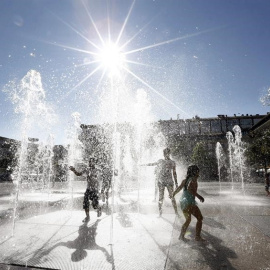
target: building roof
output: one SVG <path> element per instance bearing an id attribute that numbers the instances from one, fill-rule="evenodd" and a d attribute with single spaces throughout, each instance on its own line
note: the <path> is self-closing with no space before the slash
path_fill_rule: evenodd
<path id="1" fill-rule="evenodd" d="M 269 113 L 258 122 L 249 129 L 250 134 L 251 133 L 255 133 L 261 131 L 265 129 L 269 129 L 270 127 L 270 113 Z"/>

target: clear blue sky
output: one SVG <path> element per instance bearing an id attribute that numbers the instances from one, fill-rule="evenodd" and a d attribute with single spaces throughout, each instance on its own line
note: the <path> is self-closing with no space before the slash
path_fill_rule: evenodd
<path id="1" fill-rule="evenodd" d="M 84 0 L 85 5 L 79 0 L 0 0 L 0 86 L 2 90 L 9 81 L 22 79 L 29 70 L 37 70 L 41 75 L 42 83 L 46 96 L 46 103 L 53 107 L 59 123 L 51 129 L 55 130 L 56 143 L 61 143 L 72 112 L 80 112 L 83 124 L 94 124 L 99 122 L 97 111 L 100 103 L 104 98 L 105 82 L 102 87 L 99 83 L 103 70 L 99 70 L 82 83 L 85 77 L 95 70 L 98 64 L 83 65 L 94 59 L 90 52 L 96 51 L 94 44 L 101 48 L 101 43 L 92 21 L 104 40 L 108 40 L 108 20 L 110 24 L 111 40 L 115 41 L 123 28 L 119 45 L 133 38 L 123 50 L 127 52 L 137 51 L 126 55 L 127 59 L 138 63 L 127 63 L 129 72 L 121 71 L 131 94 L 141 88 L 147 92 L 154 120 L 176 118 L 178 113 L 182 119 L 198 115 L 202 117 L 214 117 L 218 114 L 265 114 L 270 108 L 263 106 L 259 100 L 270 87 L 270 1 L 266 0 L 138 0 L 134 2 L 130 0 Z M 14 113 L 14 104 L 7 98 L 7 94 L 1 91 L 0 96 L 0 136 L 20 139 L 20 116 Z M 30 138 L 40 135 L 30 131 Z M 106 74 L 102 80 L 106 81 Z"/>

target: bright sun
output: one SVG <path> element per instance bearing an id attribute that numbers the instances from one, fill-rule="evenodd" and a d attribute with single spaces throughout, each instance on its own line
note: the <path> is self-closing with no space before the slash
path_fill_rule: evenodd
<path id="1" fill-rule="evenodd" d="M 97 59 L 96 60 L 100 63 L 103 68 L 111 73 L 117 73 L 124 67 L 125 61 L 126 61 L 125 56 L 118 46 L 116 44 L 112 43 L 108 43 L 104 45 L 104 46 L 97 55 Z"/>
<path id="2" fill-rule="evenodd" d="M 174 38 L 142 47 L 123 51 L 131 41 L 135 39 L 148 24 L 143 27 L 128 40 L 121 42 L 121 38 L 135 3 L 135 0 L 133 0 L 132 4 L 127 15 L 116 40 L 113 43 L 110 39 L 111 35 L 111 27 L 109 17 L 108 18 L 108 42 L 106 43 L 102 35 L 99 31 L 95 22 L 92 17 L 88 8 L 85 3 L 87 1 L 82 1 L 86 11 L 99 39 L 100 44 L 97 44 L 71 25 L 64 21 L 60 20 L 76 33 L 89 43 L 91 47 L 95 47 L 94 51 L 90 50 L 84 50 L 80 48 L 76 48 L 65 45 L 51 43 L 52 45 L 56 45 L 61 47 L 90 55 L 94 58 L 78 66 L 93 65 L 97 66 L 66 94 L 67 95 L 85 82 L 98 71 L 103 71 L 99 81 L 101 82 L 106 72 L 110 77 L 113 76 L 120 77 L 124 74 L 128 74 L 139 81 L 142 84 L 182 112 L 189 117 L 191 116 L 185 112 L 178 106 L 157 90 L 150 85 L 143 79 L 134 73 L 128 66 L 129 64 L 133 65 L 148 66 L 140 61 L 136 61 L 128 59 L 128 55 L 147 50 L 157 47 L 170 44 L 170 43 L 200 35 L 214 30 L 215 29 L 209 29 L 191 34 Z"/>

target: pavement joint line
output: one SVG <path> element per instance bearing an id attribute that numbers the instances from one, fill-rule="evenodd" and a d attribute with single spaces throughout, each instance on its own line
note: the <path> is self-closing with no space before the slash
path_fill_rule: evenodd
<path id="1" fill-rule="evenodd" d="M 240 218 L 244 220 L 248 223 L 253 227 L 260 231 L 261 233 L 270 239 L 270 235 L 267 234 L 260 229 L 260 227 L 257 227 L 259 226 L 253 224 L 248 220 L 244 218 L 245 217 L 240 215 L 240 214 L 237 214 L 241 217 Z"/>
<path id="2" fill-rule="evenodd" d="M 61 224 L 52 224 L 40 223 L 36 223 L 30 222 L 32 223 L 28 222 L 16 222 L 16 224 L 26 224 L 39 225 L 54 226 L 62 226 Z M 77 224 L 79 225 L 65 225 L 63 226 L 71 227 L 78 227 L 81 225 Z"/>
<path id="3" fill-rule="evenodd" d="M 164 266 L 164 268 L 162 269 L 166 270 L 168 258 L 169 258 L 169 255 L 172 243 L 173 235 L 174 230 L 176 221 L 177 220 L 177 216 L 175 216 L 175 219 L 173 224 L 172 229 L 170 240 L 170 241 L 167 251 L 166 258 Z"/>
<path id="4" fill-rule="evenodd" d="M 73 233 L 77 233 L 77 229 L 76 231 L 70 233 L 64 237 L 63 236 L 62 240 L 69 236 L 75 234 Z M 59 241 L 57 240 L 53 240 L 52 239 L 51 244 L 57 243 Z M 55 225 L 56 226 L 60 226 L 61 228 L 65 226 L 70 226 L 68 225 L 63 224 L 61 225 Z M 53 237 L 55 234 L 53 234 L 53 235 L 46 243 L 50 242 L 50 241 Z M 53 225 L 55 224 L 44 224 L 47 225 Z M 80 225 L 76 226 L 71 226 L 74 227 L 79 227 Z M 91 227 L 93 224 L 95 223 L 91 224 Z M 106 218 L 105 216 L 103 219 Z M 45 268 L 40 268 L 43 269 Z M 49 267 L 48 269 L 50 269 Z"/>
<path id="5" fill-rule="evenodd" d="M 4 265 L 9 266 L 22 267 L 26 269 L 35 269 L 50 270 L 59 270 L 61 269 L 53 268 L 48 268 L 33 266 L 29 265 L 15 264 L 11 264 L 0 263 L 0 265 L 1 267 L 1 264 Z"/>
<path id="6" fill-rule="evenodd" d="M 242 215 L 237 211 L 233 209 L 232 208 L 232 212 L 233 212 L 237 215 L 243 220 L 244 220 L 253 227 L 260 231 L 263 235 L 269 238 L 270 238 L 270 235 L 269 235 L 264 232 L 257 226 L 253 224 L 248 220 L 243 217 L 247 216 L 245 217 L 252 216 L 270 216 L 268 215 Z M 215 202 L 216 201 L 212 198 L 208 198 L 211 200 Z M 220 205 L 220 203 L 218 200 L 217 204 Z"/>
<path id="7" fill-rule="evenodd" d="M 261 214 L 263 215 L 243 215 L 244 218 L 244 216 L 249 217 L 247 216 L 252 217 L 266 217 L 270 215 L 264 214 L 266 215 Z"/>
<path id="8" fill-rule="evenodd" d="M 21 220 L 16 222 L 18 224 L 33 224 L 37 225 L 58 226 L 76 227 L 80 226 L 85 223 L 81 222 L 80 224 L 76 225 L 55 224 L 47 223 L 42 223 L 28 222 Z M 108 218 L 112 215 L 108 215 L 106 216 L 98 219 L 100 220 L 100 221 L 104 219 Z M 91 224 L 90 222 L 89 226 Z M 90 220 L 91 222 L 91 219 Z"/>

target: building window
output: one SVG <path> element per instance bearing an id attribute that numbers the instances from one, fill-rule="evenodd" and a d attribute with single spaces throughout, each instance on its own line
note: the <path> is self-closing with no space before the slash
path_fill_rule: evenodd
<path id="1" fill-rule="evenodd" d="M 221 125 L 220 120 L 212 120 L 211 123 L 211 133 L 220 133 L 221 131 Z"/>
<path id="2" fill-rule="evenodd" d="M 225 132 L 223 133 L 227 132 L 227 127 L 226 120 L 221 120 L 221 124 L 222 132 Z"/>
<path id="3" fill-rule="evenodd" d="M 190 122 L 190 134 L 199 134 L 199 122 L 197 121 L 193 122 Z"/>
<path id="4" fill-rule="evenodd" d="M 240 125 L 241 129 L 247 129 L 252 127 L 252 119 L 241 119 L 240 121 Z"/>
<path id="5" fill-rule="evenodd" d="M 254 125 L 258 123 L 261 119 L 260 117 L 260 119 L 256 118 L 257 119 L 253 119 L 254 123 Z"/>
<path id="6" fill-rule="evenodd" d="M 186 134 L 187 129 L 186 131 L 186 124 L 187 126 L 186 122 L 182 121 L 180 121 L 179 124 L 179 134 L 181 135 Z"/>
<path id="7" fill-rule="evenodd" d="M 206 134 L 210 133 L 210 121 L 201 121 L 201 132 L 202 134 Z"/>
<path id="8" fill-rule="evenodd" d="M 237 119 L 230 119 L 227 121 L 228 127 L 228 131 L 232 131 L 234 126 L 237 125 L 239 125 L 239 120 Z"/>

